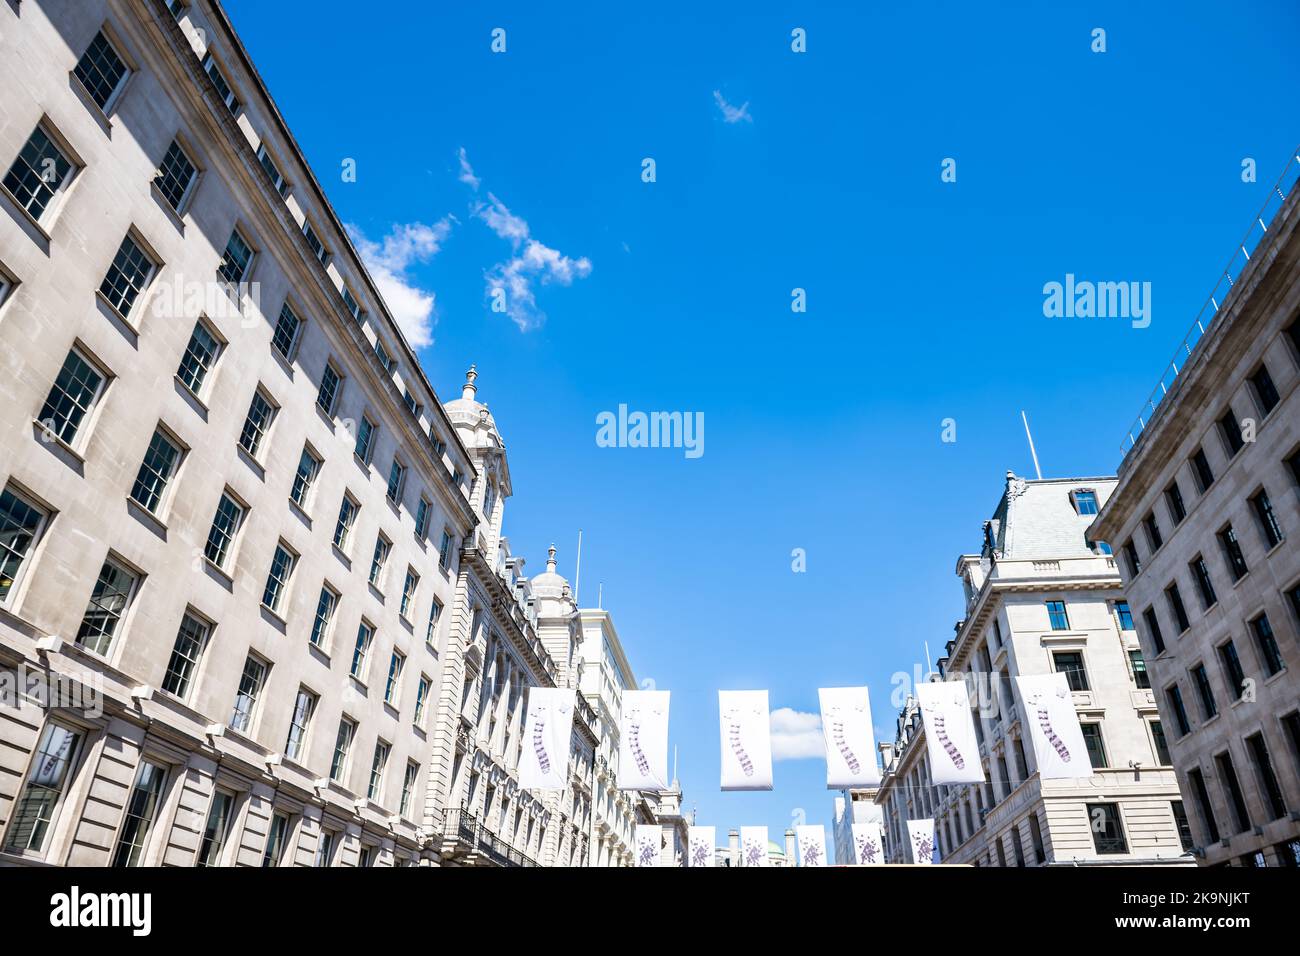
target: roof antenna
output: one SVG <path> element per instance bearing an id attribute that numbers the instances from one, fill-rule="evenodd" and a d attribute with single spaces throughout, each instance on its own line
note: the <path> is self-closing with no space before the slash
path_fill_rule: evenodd
<path id="1" fill-rule="evenodd" d="M 598 600 L 597 609 L 603 609 L 603 582 L 598 585 Z"/>
<path id="2" fill-rule="evenodd" d="M 573 595 L 574 605 L 580 607 L 579 600 L 580 570 L 581 566 L 582 541 L 583 533 L 580 528 L 578 538 Z"/>
<path id="3" fill-rule="evenodd" d="M 1041 481 L 1042 476 L 1040 467 L 1032 437 L 1025 412 L 1022 409 L 1022 419 L 1026 432 L 1037 477 Z"/>

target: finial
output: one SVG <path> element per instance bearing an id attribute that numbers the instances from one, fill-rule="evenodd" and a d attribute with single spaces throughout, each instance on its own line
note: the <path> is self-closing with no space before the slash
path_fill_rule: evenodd
<path id="1" fill-rule="evenodd" d="M 466 380 L 461 397 L 465 400 L 474 400 L 476 389 L 475 381 L 477 377 L 476 365 L 472 364 L 466 375 Z"/>
<path id="2" fill-rule="evenodd" d="M 555 573 L 556 567 L 556 556 L 557 550 L 553 543 L 548 549 L 547 572 L 550 573 Z"/>

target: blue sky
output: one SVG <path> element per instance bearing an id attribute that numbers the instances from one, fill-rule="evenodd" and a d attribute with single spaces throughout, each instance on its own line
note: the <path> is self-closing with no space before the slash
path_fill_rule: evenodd
<path id="1" fill-rule="evenodd" d="M 822 759 L 779 760 L 771 794 L 720 794 L 716 689 L 770 688 L 773 706 L 815 712 L 818 686 L 870 684 L 878 737 L 893 734 L 890 676 L 921 664 L 923 642 L 939 652 L 962 611 L 955 557 L 975 548 L 1008 470 L 1033 473 L 1018 411 L 1028 410 L 1045 477 L 1114 473 L 1121 440 L 1297 142 L 1300 10 L 1293 2 L 1208 3 L 796 4 L 394 4 L 375 17 L 352 2 L 226 2 L 230 15 L 340 215 L 377 247 L 419 338 L 425 370 L 445 401 L 456 396 L 470 362 L 507 442 L 515 491 L 505 531 L 536 574 L 552 541 L 571 580 L 577 529 L 585 529 L 581 603 L 594 605 L 599 582 L 638 676 L 672 692 L 672 732 L 687 804 L 719 829 L 766 823 L 775 838 L 801 810 L 808 823 L 831 823 Z M 1152 283 L 1152 324 L 1142 330 L 1121 319 L 1045 319 L 1042 285 L 1065 277 Z M 704 412 L 706 454 L 596 446 L 596 414 L 618 408 Z M 485 288 L 505 270 L 525 282 L 536 303 L 509 316 L 491 312 Z M 340 182 L 342 158 L 357 159 L 357 182 Z M 1257 160 L 1259 183 L 1241 182 L 1243 158 Z M 790 51 L 792 28 L 807 30 L 807 53 Z M 793 288 L 807 289 L 807 313 L 790 311 Z M 941 420 L 957 420 L 957 442 L 940 442 Z M 943 158 L 957 160 L 957 182 L 940 182 Z M 791 549 L 806 549 L 807 572 L 791 572 Z M 506 53 L 489 51 L 493 28 L 506 29 Z M 1106 29 L 1106 53 L 1090 52 L 1093 28 Z M 657 182 L 641 182 L 643 158 L 656 160 Z M 745 114 L 728 121 L 714 94 Z M 462 148 L 478 187 L 461 174 Z"/>

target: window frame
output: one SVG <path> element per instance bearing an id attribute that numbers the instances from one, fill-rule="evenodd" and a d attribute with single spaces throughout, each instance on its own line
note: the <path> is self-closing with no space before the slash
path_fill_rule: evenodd
<path id="1" fill-rule="evenodd" d="M 164 151 L 153 176 L 150 181 L 152 190 L 171 212 L 183 219 L 187 214 L 204 173 L 204 168 L 196 158 L 194 150 L 183 132 L 178 130 Z M 164 179 L 163 167 L 174 146 L 192 167 L 192 173 L 176 202 L 174 204 L 169 195 L 159 183 Z"/>
<path id="2" fill-rule="evenodd" d="M 45 398 L 33 419 L 40 427 L 42 439 L 50 439 L 81 456 L 85 449 L 108 390 L 117 376 L 78 338 L 73 340 L 49 387 Z M 52 417 L 44 414 L 51 404 L 68 361 L 74 356 L 99 379 L 71 435 L 65 436 L 51 426 Z M 71 399 L 71 395 L 63 389 L 62 394 L 64 398 Z"/>
<path id="3" fill-rule="evenodd" d="M 57 218 L 66 200 L 67 194 L 85 166 L 84 162 L 59 131 L 48 114 L 42 114 L 0 178 L 0 189 L 9 202 L 15 207 L 49 239 L 48 229 Z M 37 214 L 33 214 L 28 204 L 35 198 L 35 192 L 30 195 L 26 204 L 3 181 L 11 175 L 31 141 L 38 131 L 44 136 L 49 144 L 68 165 L 68 171 L 59 181 Z M 27 169 L 35 171 L 28 163 Z M 37 176 L 44 182 L 44 177 Z"/>
<path id="4" fill-rule="evenodd" d="M 206 314 L 200 314 L 182 352 L 174 377 L 187 391 L 202 403 L 206 403 L 214 387 L 212 381 L 221 358 L 225 355 L 229 342 Z M 186 361 L 191 353 L 190 345 L 194 342 L 196 333 L 200 328 L 217 346 L 207 367 L 200 366 L 203 370 L 196 388 L 187 381 L 182 373 L 185 371 Z"/>
<path id="5" fill-rule="evenodd" d="M 16 607 L 30 578 L 31 570 L 49 527 L 57 512 L 22 487 L 11 481 L 0 487 L 0 500 L 7 493 L 38 516 L 37 524 L 30 532 L 30 540 L 10 579 L 8 587 L 0 597 L 0 608 L 12 609 Z M 13 554 L 6 544 L 3 553 Z"/>
<path id="6" fill-rule="evenodd" d="M 180 471 L 190 452 L 190 448 L 178 438 L 174 431 L 160 420 L 151 435 L 127 498 L 131 502 L 159 521 L 163 521 L 169 513 Z M 136 497 L 136 486 L 141 483 L 141 475 L 144 471 L 153 450 L 154 440 L 159 437 L 177 451 L 176 457 L 158 495 L 155 506 L 151 508 L 143 501 Z"/>
<path id="7" fill-rule="evenodd" d="M 97 298 L 133 331 L 138 332 L 138 317 L 146 309 L 154 283 L 166 264 L 136 227 L 131 224 L 116 248 L 96 292 Z M 137 289 L 118 264 L 118 260 L 129 241 L 150 266 Z M 126 280 L 129 288 L 134 288 L 134 295 L 124 313 L 121 307 L 122 303 L 116 302 L 104 290 L 115 270 Z"/>
<path id="8" fill-rule="evenodd" d="M 111 21 L 105 20 L 88 42 L 69 73 L 70 80 L 74 82 L 74 88 L 80 97 L 97 110 L 102 121 L 107 121 L 115 114 L 133 77 L 139 72 L 137 63 Z M 90 48 L 101 35 L 112 52 L 122 65 L 122 73 L 115 82 L 102 103 L 78 73 L 83 62 L 90 53 Z"/>
<path id="9" fill-rule="evenodd" d="M 120 646 L 119 637 L 128 627 L 127 621 L 130 616 L 145 579 L 144 573 L 109 549 L 92 586 L 73 644 L 85 651 L 105 660 L 113 660 L 115 647 Z M 113 620 L 113 626 L 108 632 L 100 631 L 96 638 L 103 638 L 107 632 L 107 645 L 103 650 L 89 645 L 82 635 L 95 598 L 95 592 L 106 566 L 110 566 L 130 579 L 121 610 Z"/>

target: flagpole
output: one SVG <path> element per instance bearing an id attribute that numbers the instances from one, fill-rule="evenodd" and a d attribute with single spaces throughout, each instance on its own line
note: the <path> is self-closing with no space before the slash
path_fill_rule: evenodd
<path id="1" fill-rule="evenodd" d="M 1035 448 L 1025 412 L 1022 409 L 1022 418 L 1027 436 L 1035 468 L 1037 478 L 1041 480 L 1042 476 Z"/>

